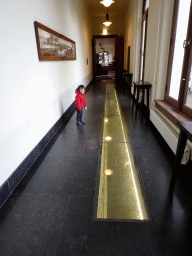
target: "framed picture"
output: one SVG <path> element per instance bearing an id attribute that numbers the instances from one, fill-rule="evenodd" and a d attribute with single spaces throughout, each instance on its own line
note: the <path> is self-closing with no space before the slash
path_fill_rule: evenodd
<path id="1" fill-rule="evenodd" d="M 74 41 L 66 37 L 47 27 L 43 25 L 36 21 L 34 23 L 35 26 L 35 30 L 37 45 L 39 60 L 76 60 L 76 45 Z"/>

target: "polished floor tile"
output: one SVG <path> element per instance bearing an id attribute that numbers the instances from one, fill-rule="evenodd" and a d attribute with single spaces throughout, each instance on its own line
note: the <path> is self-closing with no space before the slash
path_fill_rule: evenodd
<path id="1" fill-rule="evenodd" d="M 56 155 L 49 155 L 45 156 L 41 156 L 30 171 L 27 173 L 15 190 L 14 193 L 36 194 L 48 194 L 53 195 L 56 191 L 58 185 L 60 181 L 62 175 L 65 171 L 67 164 L 69 160 L 69 157 L 65 156 L 60 157 L 60 154 Z M 38 172 L 37 170 L 38 167 Z"/>
<path id="2" fill-rule="evenodd" d="M 0 215 L 1 219 L 0 232 L 0 256 L 22 256 L 47 255 L 51 256 L 55 254 L 55 250 L 67 211 L 69 200 L 68 196 L 61 197 L 57 197 L 50 195 L 39 195 L 13 194 L 7 203 L 1 208 Z"/>
<path id="3" fill-rule="evenodd" d="M 72 195 L 88 195 L 92 194 L 93 195 L 95 194 L 96 178 L 98 162 L 98 157 L 90 156 L 84 156 L 83 158 L 81 157 L 70 158 L 66 167 L 66 169 L 61 178 L 56 191 L 56 195 L 61 195 L 65 194 Z"/>
<path id="4" fill-rule="evenodd" d="M 138 112 L 137 118 L 131 113 L 125 110 L 124 106 L 124 111 L 122 110 L 124 117 L 125 118 L 129 128 L 130 138 L 136 160 L 144 182 L 146 189 L 151 212 L 154 221 L 146 223 L 153 255 L 158 256 L 158 255 L 162 256 L 167 255 L 171 256 L 188 255 L 192 255 L 192 248 L 190 240 L 191 232 L 191 221 L 190 217 L 191 207 L 192 190 L 186 188 L 187 184 L 191 181 L 186 175 L 182 176 L 183 182 L 178 180 L 175 189 L 172 199 L 169 195 L 169 185 L 173 167 L 174 158 L 173 154 L 161 137 L 156 132 L 154 128 L 145 120 L 140 112 Z M 127 106 L 131 107 L 131 102 L 127 100 Z M 125 107 L 125 103 L 123 98 L 122 102 Z M 120 103 L 122 97 L 120 95 Z"/>
<path id="5" fill-rule="evenodd" d="M 144 223 L 117 221 L 94 221 L 95 210 L 95 201 L 98 181 L 99 166 L 101 154 L 102 135 L 105 106 L 106 85 L 114 83 L 114 81 L 107 80 L 94 82 L 87 95 L 88 109 L 83 113 L 86 124 L 82 127 L 76 127 L 76 112 L 67 124 L 62 125 L 36 162 L 0 210 L 0 256 L 80 256 L 134 256 L 185 256 L 192 255 L 191 233 L 192 227 L 191 215 L 192 209 L 192 195 L 191 180 L 185 175 L 181 175 L 176 184 L 173 196 L 169 197 L 168 188 L 172 171 L 173 155 L 150 123 L 146 120 L 139 109 L 136 117 L 132 111 L 132 96 L 117 89 L 117 94 L 122 114 L 129 131 L 131 145 L 140 177 L 144 183 L 149 207 L 153 221 Z"/>
<path id="6" fill-rule="evenodd" d="M 135 256 L 144 255 L 148 256 L 152 255 L 150 246 L 148 238 L 147 230 L 145 224 L 141 223 L 127 223 L 119 222 L 113 223 L 109 222 L 93 221 L 90 218 L 92 211 L 93 204 L 92 203 L 92 198 L 88 197 L 79 196 L 75 196 L 71 198 L 69 207 L 67 215 L 65 220 L 64 227 L 61 234 L 60 239 L 58 246 L 56 255 L 76 255 L 80 256 L 87 255 L 96 255 L 94 256 L 100 255 L 104 256 L 109 255 L 137 255 Z"/>

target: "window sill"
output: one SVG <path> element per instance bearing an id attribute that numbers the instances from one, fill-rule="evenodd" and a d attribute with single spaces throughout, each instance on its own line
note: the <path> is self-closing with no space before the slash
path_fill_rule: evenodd
<path id="1" fill-rule="evenodd" d="M 165 101 L 163 100 L 155 100 L 155 107 L 164 115 L 176 126 L 179 128 L 177 124 L 177 122 L 188 122 L 192 121 L 192 119 L 188 117 L 181 112 L 179 111 L 174 107 Z"/>

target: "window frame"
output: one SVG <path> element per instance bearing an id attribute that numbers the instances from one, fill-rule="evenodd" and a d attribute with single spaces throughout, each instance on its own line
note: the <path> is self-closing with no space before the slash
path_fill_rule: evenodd
<path id="1" fill-rule="evenodd" d="M 177 109 L 177 110 L 190 117 L 192 117 L 192 109 L 185 105 L 184 106 L 188 91 L 188 85 L 190 76 L 191 66 L 190 59 L 192 59 L 192 0 L 191 1 L 191 3 L 189 13 L 189 18 L 187 32 L 186 41 L 191 43 L 185 48 L 184 52 L 183 65 L 181 74 L 180 85 L 178 101 L 169 96 L 170 86 L 171 75 L 173 63 L 174 50 L 175 46 L 176 32 L 178 18 L 179 2 L 180 0 L 175 0 L 174 7 L 172 26 L 169 55 L 167 74 L 165 93 L 164 97 L 165 101 Z"/>
<path id="2" fill-rule="evenodd" d="M 148 13 L 149 7 L 145 9 L 146 5 L 146 0 L 143 1 L 142 16 L 142 20 L 141 31 L 141 35 L 140 52 L 140 58 L 139 71 L 139 80 L 144 81 L 145 65 L 145 61 L 146 47 L 147 33 L 148 17 Z M 144 48 L 142 53 L 142 45 L 143 39 L 143 35 L 145 36 L 144 41 Z M 143 57 L 143 62 L 142 75 L 141 73 L 142 55 Z M 144 21 L 146 21 L 145 27 L 145 31 L 143 32 Z M 140 79 L 141 78 L 142 76 L 142 79 Z"/>

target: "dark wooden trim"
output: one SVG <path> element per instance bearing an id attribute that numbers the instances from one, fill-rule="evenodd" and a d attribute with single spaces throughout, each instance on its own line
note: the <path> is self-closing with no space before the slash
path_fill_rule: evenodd
<path id="1" fill-rule="evenodd" d="M 119 36 L 117 35 L 95 35 L 94 34 L 93 39 L 96 38 L 94 39 L 103 38 L 115 38 Z"/>
<path id="2" fill-rule="evenodd" d="M 190 118 L 182 113 L 183 112 L 177 111 L 179 110 L 175 108 L 171 105 L 166 102 L 167 101 L 161 100 L 155 100 L 155 107 L 164 115 L 176 126 L 179 128 L 177 123 L 180 122 L 188 122 L 192 121 L 192 118 Z"/>
<path id="3" fill-rule="evenodd" d="M 178 101 L 168 95 L 167 95 L 165 99 L 168 103 L 172 105 L 176 108 L 178 108 Z"/>
<path id="4" fill-rule="evenodd" d="M 142 18 L 143 22 L 145 20 L 147 20 L 148 16 L 148 10 L 150 8 L 147 8 L 147 9 L 144 13 Z"/>
<path id="5" fill-rule="evenodd" d="M 187 86 L 189 83 L 191 70 L 192 68 L 192 61 L 189 60 L 192 60 L 192 37 L 190 40 L 190 45 L 188 51 L 188 66 L 186 72 L 186 84 L 183 94 L 184 92 L 183 101 L 183 106 L 182 111 L 184 111 L 187 98 L 188 92 L 188 86 Z M 192 113 L 190 113 L 190 116 L 192 116 Z"/>
<path id="6" fill-rule="evenodd" d="M 142 53 L 142 45 L 143 31 L 143 22 L 142 20 L 141 30 L 141 34 L 140 47 L 140 57 L 139 70 L 139 75 L 138 80 L 140 80 L 141 72 L 141 67 Z"/>
<path id="7" fill-rule="evenodd" d="M 139 68 L 140 66 L 139 71 L 139 79 L 137 80 L 140 80 L 141 73 L 142 71 L 142 81 L 144 81 L 145 64 L 145 59 L 146 47 L 147 33 L 148 17 L 148 9 L 150 8 L 148 8 L 143 15 L 143 17 L 141 29 L 141 36 L 140 51 L 140 63 Z M 144 49 L 142 53 L 142 47 L 143 35 L 144 33 L 145 38 L 144 39 Z M 141 72 L 141 67 L 142 55 L 144 55 L 143 58 L 143 68 Z M 143 28 L 144 21 L 146 21 L 145 30 L 143 33 Z"/>
<path id="8" fill-rule="evenodd" d="M 145 39 L 144 46 L 144 52 L 143 65 L 143 69 L 142 80 L 144 80 L 145 65 L 145 61 L 146 57 L 145 59 L 146 55 L 146 48 L 147 34 L 148 19 L 148 9 L 150 8 L 148 8 L 145 13 L 146 21 L 145 33 L 145 37 L 144 41 Z"/>
<path id="9" fill-rule="evenodd" d="M 130 46 L 128 46 L 127 60 L 127 72 L 129 75 L 130 69 Z"/>
<path id="10" fill-rule="evenodd" d="M 185 102 L 186 104 L 186 99 L 188 91 L 188 87 L 190 76 L 191 67 L 192 61 L 192 18 L 191 19 L 190 17 L 192 17 L 192 1 L 191 2 L 190 11 L 189 13 L 189 20 L 187 32 L 187 36 L 186 41 L 191 43 L 188 43 L 190 44 L 186 46 L 184 56 L 183 68 L 182 72 L 181 81 L 181 85 L 179 95 L 180 95 L 179 104 L 179 108 L 182 112 L 183 110 Z M 192 116 L 192 113 L 189 113 L 190 116 Z M 186 107 L 185 109 L 187 109 Z M 192 112 L 191 110 L 190 112 Z"/>
<path id="11" fill-rule="evenodd" d="M 184 52 L 183 65 L 181 74 L 180 85 L 178 100 L 176 100 L 169 96 L 170 89 L 170 85 L 172 69 L 174 53 L 175 45 L 176 34 L 178 17 L 179 3 L 180 0 L 175 0 L 173 18 L 172 24 L 172 28 L 170 44 L 170 51 L 168 65 L 167 76 L 166 85 L 165 96 L 165 100 L 176 108 L 178 109 L 178 111 L 182 112 L 187 115 L 187 116 L 192 117 L 192 110 L 188 107 L 184 105 L 186 103 L 186 99 L 188 91 L 188 85 L 190 74 L 191 67 L 192 49 L 192 17 L 192 5 L 192 0 L 191 3 L 189 14 L 189 21 L 187 31 L 187 36 L 186 40 L 190 42 L 190 45 L 185 48 Z"/>
<path id="12" fill-rule="evenodd" d="M 178 101 L 177 101 L 173 99 L 169 96 L 170 87 L 170 83 L 172 71 L 173 60 L 175 45 L 176 31 L 178 16 L 179 0 L 175 0 L 174 7 L 172 22 L 172 28 L 170 42 L 169 58 L 168 62 L 167 77 L 166 82 L 165 99 L 167 101 L 171 104 L 173 104 L 174 107 L 178 107 Z"/>
<path id="13" fill-rule="evenodd" d="M 96 37 L 93 36 L 92 41 L 92 60 L 93 74 L 93 78 L 95 81 L 96 77 L 97 70 L 96 67 Z"/>
<path id="14" fill-rule="evenodd" d="M 96 77 L 96 39 L 102 38 L 100 39 L 109 38 L 115 38 L 115 39 L 119 36 L 117 35 L 94 35 L 92 38 L 92 52 L 93 56 L 92 60 L 93 74 L 93 78 L 95 81 Z"/>
<path id="15" fill-rule="evenodd" d="M 122 54 L 122 61 L 121 59 L 119 65 L 118 62 L 118 54 L 122 51 L 124 54 L 124 38 L 123 36 L 113 35 L 94 35 L 92 39 L 93 59 L 93 75 L 94 81 L 96 78 L 96 39 L 102 38 L 100 39 L 111 38 L 115 38 L 115 79 L 118 81 L 120 79 L 122 70 L 123 70 L 123 62 L 124 58 Z M 123 40 L 122 47 L 117 48 L 118 43 L 119 44 L 121 40 Z"/>
<path id="16" fill-rule="evenodd" d="M 144 11 L 145 7 L 145 4 L 146 0 L 143 0 L 143 1 L 142 14 L 144 14 L 144 13 L 145 9 Z"/>
<path id="17" fill-rule="evenodd" d="M 143 0 L 142 14 L 146 14 L 144 13 L 148 10 L 149 6 L 145 11 L 146 1 L 146 0 Z"/>
<path id="18" fill-rule="evenodd" d="M 117 84 L 121 86 L 122 79 L 123 75 L 123 70 L 124 54 L 124 37 L 122 36 L 118 36 L 115 40 L 115 80 L 117 83 Z"/>

